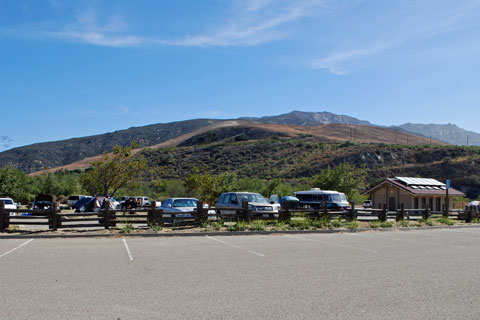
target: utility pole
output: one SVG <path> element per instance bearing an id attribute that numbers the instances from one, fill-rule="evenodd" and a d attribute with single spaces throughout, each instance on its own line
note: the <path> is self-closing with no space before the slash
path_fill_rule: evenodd
<path id="1" fill-rule="evenodd" d="M 467 144 L 465 145 L 469 146 L 469 136 L 467 134 Z"/>

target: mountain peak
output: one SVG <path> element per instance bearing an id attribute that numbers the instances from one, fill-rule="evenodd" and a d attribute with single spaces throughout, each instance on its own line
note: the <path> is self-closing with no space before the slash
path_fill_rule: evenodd
<path id="1" fill-rule="evenodd" d="M 252 117 L 244 118 L 253 121 L 265 123 L 283 124 L 292 125 L 302 125 L 307 126 L 331 124 L 339 124 L 362 125 L 373 125 L 369 122 L 352 117 L 344 115 L 340 115 L 324 111 L 322 112 L 306 112 L 295 110 L 288 113 L 275 116 L 268 116 L 257 118 Z"/>

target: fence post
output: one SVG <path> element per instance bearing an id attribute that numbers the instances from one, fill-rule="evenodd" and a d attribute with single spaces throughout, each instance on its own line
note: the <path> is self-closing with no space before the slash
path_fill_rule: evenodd
<path id="1" fill-rule="evenodd" d="M 472 221 L 473 211 L 473 206 L 471 206 L 466 210 L 465 215 L 465 223 L 470 223 Z"/>
<path id="2" fill-rule="evenodd" d="M 150 227 L 151 226 L 157 223 L 156 218 L 156 201 L 151 201 L 150 209 L 148 212 L 147 223 Z"/>
<path id="3" fill-rule="evenodd" d="M 400 207 L 400 211 L 398 213 L 397 211 L 396 217 L 396 221 L 400 221 L 405 219 L 405 212 L 404 203 L 401 203 Z"/>
<path id="4" fill-rule="evenodd" d="M 282 212 L 281 210 L 281 215 L 280 217 L 282 221 L 289 221 L 291 217 L 290 206 L 290 201 L 285 201 L 284 204 L 284 208 Z"/>
<path id="5" fill-rule="evenodd" d="M 387 203 L 383 204 L 383 208 L 381 212 L 379 213 L 379 217 L 378 217 L 381 222 L 386 222 L 387 218 L 387 204 L 385 204 Z"/>
<path id="6" fill-rule="evenodd" d="M 6 224 L 6 218 L 5 214 L 7 213 L 5 210 L 5 204 L 2 202 L 0 202 L 0 230 L 2 230 L 7 229 Z"/>
<path id="7" fill-rule="evenodd" d="M 423 217 L 425 221 L 426 220 L 430 217 L 430 210 L 428 205 L 426 205 L 426 207 L 423 213 Z"/>
<path id="8" fill-rule="evenodd" d="M 104 227 L 105 229 L 109 229 L 110 223 L 110 201 L 109 199 L 105 199 L 104 202 Z"/>
<path id="9" fill-rule="evenodd" d="M 350 221 L 356 220 L 357 218 L 357 214 L 355 208 L 355 203 L 353 202 L 351 203 L 350 216 Z"/>
<path id="10" fill-rule="evenodd" d="M 448 218 L 449 216 L 449 203 L 448 198 L 446 198 L 445 205 L 444 216 Z"/>
<path id="11" fill-rule="evenodd" d="M 326 201 L 323 201 L 322 205 L 323 213 L 323 218 L 324 216 L 326 220 L 329 220 L 328 210 L 328 206 Z"/>
<path id="12" fill-rule="evenodd" d="M 58 204 L 57 202 L 53 202 L 51 207 L 51 211 L 49 213 L 49 226 L 51 230 L 56 231 L 57 229 L 57 215 L 56 211 L 57 211 Z"/>
<path id="13" fill-rule="evenodd" d="M 57 206 L 58 209 L 55 210 L 56 214 L 55 213 L 56 219 L 56 227 L 59 228 L 62 226 L 62 218 L 58 213 L 57 215 L 57 211 L 60 211 L 61 214 L 61 211 L 60 206 Z"/>
<path id="14" fill-rule="evenodd" d="M 208 219 L 208 215 L 207 218 L 206 220 L 205 218 L 205 213 L 209 214 L 208 213 L 208 211 L 206 211 L 203 207 L 203 201 L 197 201 L 197 215 L 196 219 L 198 224 L 201 225 Z"/>
<path id="15" fill-rule="evenodd" d="M 244 216 L 245 221 L 249 223 L 250 223 L 251 220 L 249 207 L 248 205 L 248 201 L 243 201 L 242 204 Z"/>

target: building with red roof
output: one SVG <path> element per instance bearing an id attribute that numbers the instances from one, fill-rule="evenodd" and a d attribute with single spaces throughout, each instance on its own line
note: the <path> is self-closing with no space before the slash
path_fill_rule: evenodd
<path id="1" fill-rule="evenodd" d="M 428 207 L 433 211 L 441 211 L 445 210 L 448 189 L 449 209 L 453 209 L 453 196 L 460 196 L 465 197 L 464 193 L 451 187 L 447 188 L 446 184 L 434 179 L 426 178 L 397 177 L 393 178 L 388 178 L 379 184 L 364 192 L 363 195 L 368 195 L 373 204 L 373 208 L 382 208 L 386 203 L 389 211 L 393 211 L 399 209 L 403 203 L 405 209 L 424 209 Z"/>

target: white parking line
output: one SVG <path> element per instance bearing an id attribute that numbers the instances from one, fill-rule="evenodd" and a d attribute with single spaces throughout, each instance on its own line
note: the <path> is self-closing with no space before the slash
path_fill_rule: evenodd
<path id="1" fill-rule="evenodd" d="M 129 257 L 129 260 L 132 261 L 133 261 L 133 257 L 132 256 L 129 248 L 125 238 L 122 238 L 124 244 Z"/>
<path id="2" fill-rule="evenodd" d="M 465 249 L 468 247 L 455 245 L 448 244 L 444 244 L 434 243 L 429 240 L 430 241 L 422 241 L 407 239 L 397 238 L 389 236 L 383 235 L 385 236 L 378 236 L 362 234 L 358 233 L 359 234 L 347 234 L 349 235 L 356 236 L 360 236 L 372 238 L 383 239 L 388 239 L 393 240 L 410 242 L 437 246 L 446 247 L 455 247 Z"/>
<path id="3" fill-rule="evenodd" d="M 366 251 L 374 253 L 378 253 L 379 251 L 369 249 L 358 247 L 347 245 L 340 244 L 332 242 L 323 241 L 321 240 L 304 238 L 290 235 L 286 235 L 286 237 L 303 240 L 306 241 L 316 242 L 330 245 L 344 247 L 359 250 Z"/>
<path id="4" fill-rule="evenodd" d="M 14 251 L 24 246 L 34 240 L 35 239 L 31 239 L 25 242 L 13 249 L 4 253 L 1 256 L 0 254 L 0 258 L 1 258 Z"/>
<path id="5" fill-rule="evenodd" d="M 209 239 L 217 241 L 227 245 L 233 247 L 246 251 L 259 256 L 264 257 L 264 255 L 248 249 L 232 244 L 215 238 L 210 236 L 205 236 Z"/>
<path id="6" fill-rule="evenodd" d="M 476 234 L 480 234 L 480 232 L 471 231 L 463 230 L 440 230 L 438 231 L 448 232 L 461 233 Z"/>

